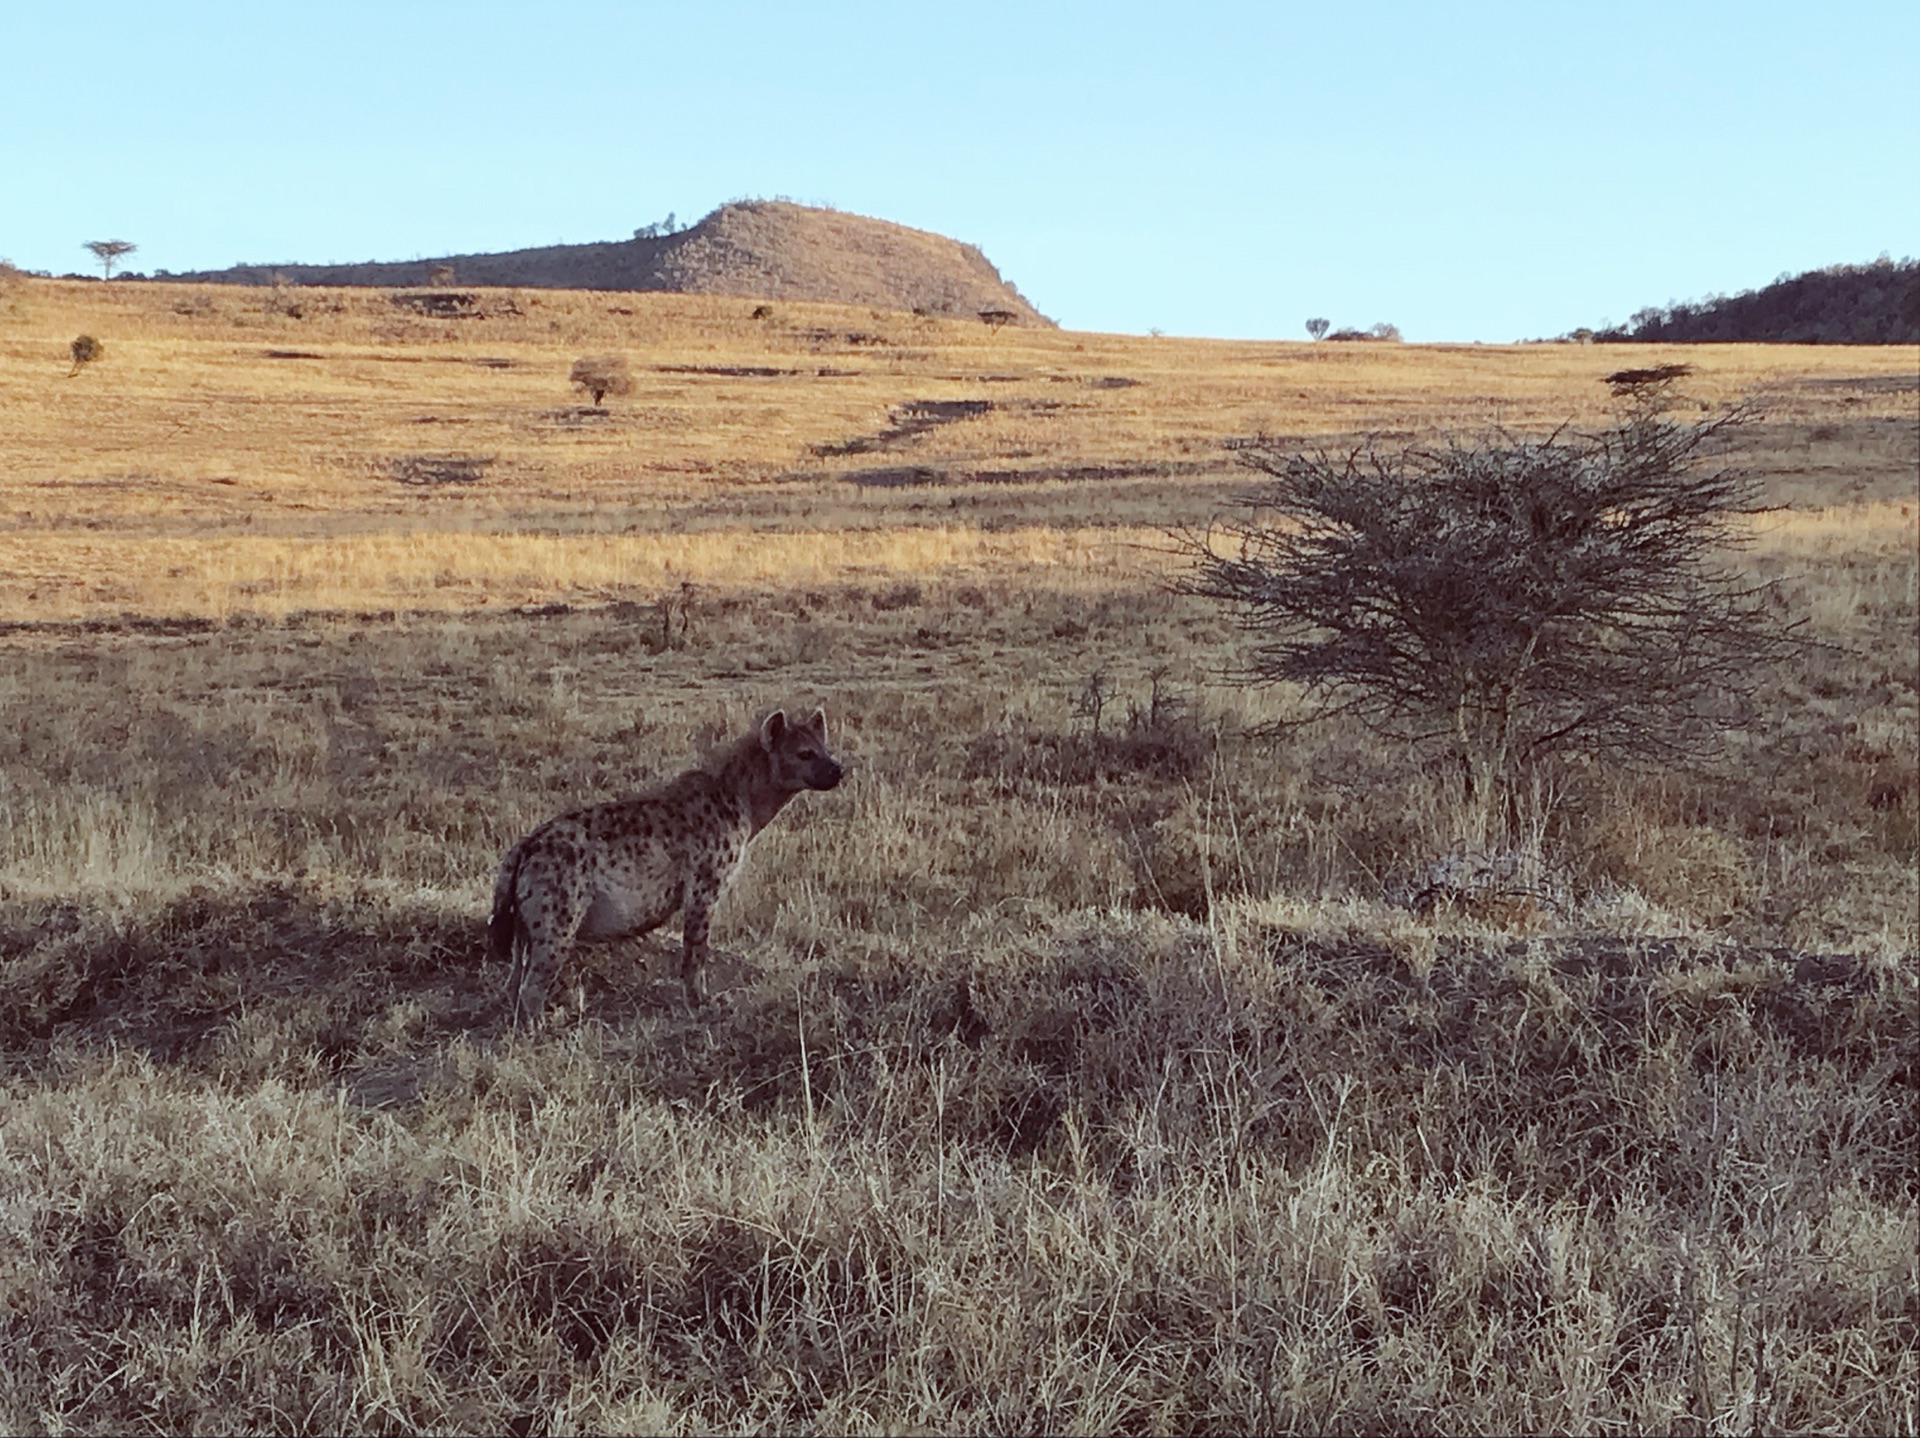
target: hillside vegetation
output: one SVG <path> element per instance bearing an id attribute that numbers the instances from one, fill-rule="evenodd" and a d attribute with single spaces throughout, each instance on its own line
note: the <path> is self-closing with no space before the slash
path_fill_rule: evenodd
<path id="1" fill-rule="evenodd" d="M 458 285 L 678 292 L 869 306 L 972 318 L 983 312 L 1002 314 L 1012 323 L 1050 325 L 974 246 L 887 221 L 785 201 L 729 202 L 686 230 L 661 236 L 638 235 L 627 241 L 549 246 L 501 253 L 462 254 L 394 263 L 244 265 L 168 277 L 176 281 L 303 285 L 382 286 L 421 284 L 443 268 Z"/>
<path id="2" fill-rule="evenodd" d="M 1920 990 L 1915 378 L 1909 349 L 1251 344 L 1120 337 L 742 297 L 482 289 L 451 313 L 402 290 L 24 281 L 0 290 L 0 1267 L 0 1431 L 1437 1431 L 1910 1432 L 1920 1425 Z M 1445 776 L 1350 724 L 1301 727 L 1297 693 L 1240 687 L 1231 617 L 1171 585 L 1167 527 L 1205 524 L 1249 479 L 1229 441 L 1257 432 L 1310 447 L 1604 423 L 1614 369 L 1679 359 L 1694 404 L 1765 398 L 1748 455 L 1772 504 L 1732 561 L 1828 646 L 1778 659 L 1717 763 L 1577 768 L 1544 804 L 1537 883 L 1408 900 L 1457 854 Z M 714 1003 L 681 1005 L 672 933 L 571 958 L 538 1031 L 511 1033 L 483 931 L 493 866 L 508 843 L 551 813 L 669 775 L 766 706 L 820 702 L 848 778 L 780 816 L 715 915 Z M 623 359 L 633 392 L 591 406 L 568 383 L 582 356 Z"/>
<path id="3" fill-rule="evenodd" d="M 1649 342 L 1920 345 L 1920 262 L 1881 260 L 1866 265 L 1838 265 L 1782 278 L 1760 289 L 1641 310 L 1623 327 L 1598 333 L 1595 339 Z"/>

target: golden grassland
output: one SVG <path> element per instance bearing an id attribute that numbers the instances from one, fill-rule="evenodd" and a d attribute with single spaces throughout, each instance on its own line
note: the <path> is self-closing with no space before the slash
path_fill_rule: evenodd
<path id="1" fill-rule="evenodd" d="M 0 1230 L 0 1429 L 11 1431 L 1436 1431 L 1913 1432 L 1920 1428 L 1920 1077 L 1916 355 L 1858 348 L 1263 345 L 1000 329 L 888 313 L 669 296 L 480 292 L 483 316 L 433 321 L 374 293 L 25 281 L 0 294 Z M 1261 733 L 1297 699 L 1234 685 L 1231 618 L 1166 588 L 1165 528 L 1204 521 L 1247 480 L 1224 442 L 1260 430 L 1327 445 L 1603 422 L 1609 369 L 1679 356 L 1704 404 L 1765 397 L 1748 453 L 1776 502 L 1742 557 L 1829 646 L 1782 665 L 1764 711 L 1731 719 L 1724 759 L 1698 769 L 1573 770 L 1545 804 L 1533 896 L 1416 911 L 1398 896 L 1455 843 L 1446 784 L 1413 756 L 1337 725 Z M 678 1003 L 670 936 L 577 955 L 539 1033 L 508 1033 L 481 931 L 493 862 L 547 813 L 667 774 L 768 703 L 826 703 L 848 782 L 800 802 L 761 838 L 716 919 L 718 1001 L 694 1014 Z M 564 384 L 574 357 L 623 354 L 637 391 L 594 414 Z M 84 331 L 106 356 L 69 380 L 66 343 Z"/>
<path id="2" fill-rule="evenodd" d="M 198 614 L 647 597 L 665 580 L 760 585 L 794 561 L 925 573 L 1004 557 L 1056 561 L 1051 531 L 1117 530 L 1109 564 L 1138 557 L 1127 529 L 1202 521 L 1246 480 L 1223 441 L 1263 431 L 1323 444 L 1602 422 L 1610 369 L 1673 356 L 1636 347 L 1233 343 L 1002 328 L 888 312 L 673 295 L 476 291 L 478 315 L 438 320 L 395 306 L 389 292 L 27 281 L 0 298 L 0 618 L 94 617 L 124 612 Z M 1790 500 L 1842 505 L 1899 497 L 1911 490 L 1910 351 L 1723 345 L 1686 350 L 1701 403 L 1768 398 L 1768 458 Z M 596 412 L 564 383 L 573 357 L 617 353 L 634 368 L 636 392 Z M 70 377 L 67 345 L 80 332 L 102 340 L 107 357 Z M 916 429 L 910 405 L 980 405 Z"/>

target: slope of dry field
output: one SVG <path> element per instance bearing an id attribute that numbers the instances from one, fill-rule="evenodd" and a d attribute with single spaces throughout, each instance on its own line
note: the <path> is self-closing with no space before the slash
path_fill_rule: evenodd
<path id="1" fill-rule="evenodd" d="M 1086 545 L 1206 517 L 1242 479 L 1222 441 L 1261 430 L 1329 443 L 1600 420 L 1609 394 L 1599 377 L 1657 353 L 1647 348 L 1256 344 L 1097 336 L 782 303 L 755 321 L 755 301 L 681 296 L 482 290 L 465 318 L 424 316 L 384 291 L 29 282 L 0 297 L 0 617 L 260 613 L 653 597 L 664 582 L 765 583 L 807 552 L 823 574 L 908 575 L 1083 555 Z M 1902 497 L 1912 492 L 1913 358 L 1908 351 L 1730 346 L 1685 352 L 1701 368 L 1693 389 L 1705 403 L 1764 393 L 1775 402 L 1761 446 L 1787 500 L 1821 506 Z M 628 360 L 636 392 L 596 412 L 565 384 L 572 359 L 607 352 Z M 104 341 L 107 357 L 69 379 L 68 342 L 82 332 Z"/>
<path id="2" fill-rule="evenodd" d="M 1225 441 L 1260 430 L 1326 443 L 1601 421 L 1607 371 L 1674 350 L 1237 344 L 1001 329 L 878 312 L 670 296 L 484 291 L 464 318 L 424 316 L 383 292 L 26 282 L 0 291 L 0 1340 L 0 1429 L 418 1431 L 1913 1431 L 1920 1426 L 1920 991 L 1916 991 L 1917 359 L 1910 350 L 1690 348 L 1700 399 L 1767 398 L 1751 456 L 1779 503 L 1747 557 L 1835 647 L 1773 675 L 1774 704 L 1705 772 L 1576 773 L 1550 812 L 1551 903 L 1415 913 L 1393 897 L 1450 844 L 1443 789 L 1413 758 L 1341 728 L 1254 734 L 1294 701 L 1232 686 L 1229 619 L 1164 587 L 1163 527 L 1205 520 L 1242 481 Z M 669 936 L 577 957 L 539 1034 L 506 1033 L 482 933 L 492 863 L 529 823 L 670 771 L 767 703 L 826 703 L 850 777 L 764 834 L 716 920 L 718 1002 L 694 1016 L 677 1003 Z M 587 353 L 625 356 L 637 391 L 596 413 L 566 390 L 568 365 Z M 107 353 L 69 379 L 68 341 L 84 332 Z"/>

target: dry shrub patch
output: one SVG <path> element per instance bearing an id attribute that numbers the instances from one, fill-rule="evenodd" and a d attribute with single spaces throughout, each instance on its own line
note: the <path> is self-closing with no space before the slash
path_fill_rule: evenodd
<path id="1" fill-rule="evenodd" d="M 1689 913 L 1708 924 L 1723 923 L 1744 909 L 1753 899 L 1754 879 L 1742 845 L 1717 829 L 1700 825 L 1669 825 L 1647 821 L 1645 816 L 1629 812 L 1611 817 L 1597 837 L 1598 870 L 1641 892 L 1654 903 L 1674 911 Z"/>

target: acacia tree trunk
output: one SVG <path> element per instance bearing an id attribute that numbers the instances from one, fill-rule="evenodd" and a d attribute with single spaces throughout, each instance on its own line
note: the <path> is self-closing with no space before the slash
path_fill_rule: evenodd
<path id="1" fill-rule="evenodd" d="M 1517 738 L 1525 688 L 1524 671 L 1494 685 L 1479 680 L 1469 669 L 1466 682 L 1460 687 L 1453 717 L 1452 738 L 1461 779 L 1461 800 L 1458 818 L 1459 840 L 1473 847 L 1508 847 L 1527 829 L 1525 757 Z"/>

